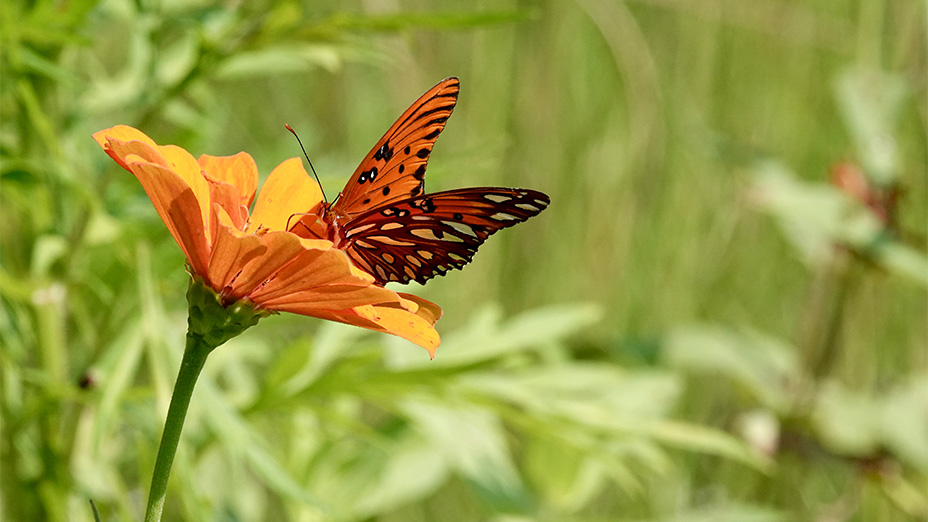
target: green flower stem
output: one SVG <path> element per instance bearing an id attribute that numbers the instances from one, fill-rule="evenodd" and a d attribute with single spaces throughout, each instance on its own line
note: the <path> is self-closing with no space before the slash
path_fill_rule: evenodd
<path id="1" fill-rule="evenodd" d="M 145 522 L 157 522 L 161 519 L 170 473 L 194 387 L 208 355 L 214 347 L 207 345 L 201 337 L 188 334 L 186 347 L 171 400 L 159 449 L 156 459 L 145 518 Z"/>
<path id="2" fill-rule="evenodd" d="M 162 515 L 169 477 L 192 394 L 197 380 L 208 356 L 211 351 L 255 324 L 263 317 L 270 315 L 268 311 L 255 310 L 248 301 L 240 301 L 226 306 L 218 295 L 198 277 L 194 276 L 187 291 L 188 311 L 188 330 L 185 349 L 169 408 L 161 441 L 156 459 L 145 518 L 145 522 L 159 522 Z"/>

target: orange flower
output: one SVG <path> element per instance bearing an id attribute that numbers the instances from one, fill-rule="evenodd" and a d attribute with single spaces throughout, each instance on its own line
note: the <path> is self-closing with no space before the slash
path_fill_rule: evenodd
<path id="1" fill-rule="evenodd" d="M 267 178 L 250 215 L 248 210 L 254 200 L 258 182 L 257 166 L 251 156 L 244 152 L 226 157 L 203 155 L 196 159 L 182 148 L 171 145 L 159 146 L 145 134 L 131 127 L 120 125 L 94 133 L 93 138 L 117 163 L 135 175 L 152 201 L 157 211 L 186 256 L 191 272 L 218 293 L 224 304 L 249 302 L 255 310 L 286 311 L 346 323 L 403 337 L 427 349 L 432 357 L 441 340 L 433 326 L 442 313 L 437 305 L 412 295 L 397 293 L 376 285 L 372 276 L 352 265 L 347 255 L 328 241 L 301 238 L 285 229 L 293 214 L 306 212 L 320 204 L 321 189 L 306 173 L 299 158 L 289 159 L 274 169 Z"/>

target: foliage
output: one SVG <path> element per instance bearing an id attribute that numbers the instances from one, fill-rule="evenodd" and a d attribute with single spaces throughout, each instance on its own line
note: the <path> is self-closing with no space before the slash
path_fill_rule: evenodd
<path id="1" fill-rule="evenodd" d="M 921 520 L 928 518 L 928 266 L 925 243 L 928 218 L 925 5 L 897 0 L 867 2 L 542 0 L 493 4 L 269 1 L 230 3 L 16 0 L 0 4 L 0 298 L 0 517 L 12 520 L 93 520 L 92 499 L 104 520 L 139 520 L 186 327 L 183 259 L 137 182 L 101 153 L 89 134 L 120 122 L 197 153 L 252 153 L 262 173 L 300 151 L 283 129 L 284 122 L 299 130 L 326 187 L 338 187 L 397 114 L 428 86 L 451 74 L 462 78 L 461 100 L 429 164 L 429 190 L 485 185 L 532 187 L 550 194 L 553 204 L 542 216 L 490 240 L 470 266 L 416 291 L 445 308 L 442 345 L 434 362 L 404 341 L 295 316 L 272 317 L 214 352 L 198 384 L 169 491 L 166 519 L 213 520 Z"/>

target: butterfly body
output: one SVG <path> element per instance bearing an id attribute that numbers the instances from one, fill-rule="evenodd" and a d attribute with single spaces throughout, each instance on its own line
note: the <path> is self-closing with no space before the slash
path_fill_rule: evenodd
<path id="1" fill-rule="evenodd" d="M 428 194 L 424 194 L 424 178 L 428 157 L 456 102 L 459 86 L 457 78 L 447 78 L 425 93 L 403 113 L 358 166 L 345 188 L 333 203 L 321 203 L 314 211 L 303 217 L 293 231 L 332 241 L 336 248 L 342 249 L 358 267 L 374 276 L 378 284 L 390 282 L 407 283 L 414 280 L 420 283 L 469 263 L 480 245 L 495 231 L 517 224 L 543 211 L 550 200 L 544 193 L 527 189 L 491 187 L 466 188 Z"/>

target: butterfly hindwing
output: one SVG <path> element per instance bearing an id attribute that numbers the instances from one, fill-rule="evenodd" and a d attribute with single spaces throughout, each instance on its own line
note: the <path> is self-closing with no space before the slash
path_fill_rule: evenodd
<path id="1" fill-rule="evenodd" d="M 332 207 L 338 214 L 351 217 L 379 207 L 420 195 L 424 189 L 424 176 L 429 155 L 456 103 L 459 90 L 458 78 L 451 77 L 441 81 L 424 94 L 405 111 L 365 157 L 351 177 L 340 197 Z"/>
<path id="2" fill-rule="evenodd" d="M 491 235 L 500 229 L 512 226 L 538 214 L 548 206 L 549 198 L 544 194 L 533 190 L 485 187 L 454 190 L 418 196 L 383 206 L 358 216 L 344 225 L 342 231 L 345 239 L 342 247 L 358 266 L 374 276 L 380 285 L 390 281 L 406 283 L 412 280 L 422 283 L 449 270 L 460 268 L 471 261 L 479 246 Z"/>

